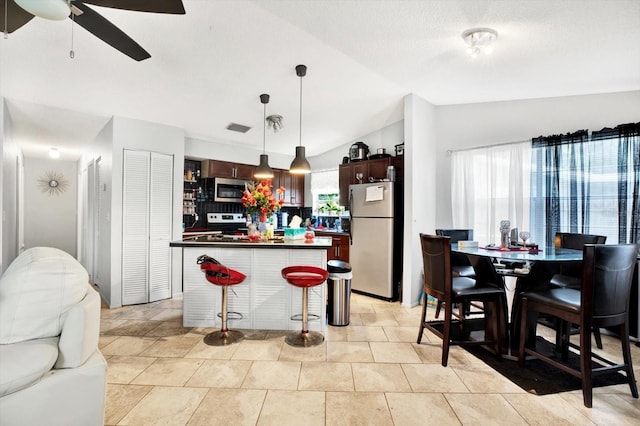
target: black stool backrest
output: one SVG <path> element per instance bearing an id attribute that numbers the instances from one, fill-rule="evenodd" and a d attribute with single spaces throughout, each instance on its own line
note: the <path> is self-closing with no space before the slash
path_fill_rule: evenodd
<path id="1" fill-rule="evenodd" d="M 555 235 L 555 248 L 565 248 L 578 250 L 582 250 L 585 244 L 605 244 L 607 236 L 586 234 L 557 232 Z"/>
<path id="2" fill-rule="evenodd" d="M 425 293 L 430 294 L 440 300 L 446 300 L 445 293 L 450 292 L 451 286 L 451 270 L 450 266 L 451 244 L 451 239 L 448 237 L 420 234 L 423 259 L 424 285 Z"/>
<path id="3" fill-rule="evenodd" d="M 436 235 L 441 236 L 446 236 L 451 237 L 451 243 L 456 243 L 460 241 L 468 241 L 473 240 L 473 229 L 436 229 Z"/>
<path id="4" fill-rule="evenodd" d="M 585 234 L 556 232 L 555 237 L 555 248 L 565 248 L 577 250 L 583 250 L 583 246 L 586 244 L 605 244 L 607 236 Z M 560 267 L 560 274 L 580 278 L 582 275 L 582 269 L 581 265 L 576 263 L 577 264 L 565 264 Z"/>
<path id="5" fill-rule="evenodd" d="M 451 238 L 451 244 L 456 243 L 460 241 L 469 241 L 473 240 L 473 229 L 436 229 L 436 235 L 441 236 L 447 236 Z M 451 266 L 470 266 L 469 260 L 468 260 L 466 255 L 459 253 L 451 253 Z"/>
<path id="6" fill-rule="evenodd" d="M 611 325 L 622 323 L 625 319 L 628 311 L 631 287 L 637 259 L 639 246 L 635 244 L 605 245 L 598 245 L 586 244 L 583 250 L 583 270 L 582 303 L 590 303 L 586 299 L 591 298 L 593 317 L 606 321 L 610 319 Z"/>

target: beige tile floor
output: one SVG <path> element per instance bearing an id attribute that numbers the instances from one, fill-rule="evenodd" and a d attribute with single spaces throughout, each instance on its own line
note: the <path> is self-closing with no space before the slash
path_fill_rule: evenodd
<path id="1" fill-rule="evenodd" d="M 518 424 L 543 425 L 640 425 L 640 401 L 632 398 L 627 385 L 595 388 L 593 409 L 583 407 L 581 391 L 541 396 L 529 394 L 459 347 L 452 347 L 447 369 L 440 365 L 441 341 L 427 331 L 421 345 L 416 344 L 421 307 L 409 308 L 354 294 L 351 300 L 351 324 L 347 327 L 328 327 L 325 343 L 315 348 L 292 348 L 285 343 L 282 331 L 245 331 L 247 338 L 238 344 L 226 347 L 209 347 L 201 341 L 211 329 L 182 327 L 182 301 L 178 299 L 102 311 L 100 347 L 108 362 L 106 425 L 451 425 L 462 424 L 477 425 Z M 605 351 L 613 360 L 621 359 L 618 340 L 604 335 Z M 640 348 L 634 345 L 632 351 L 636 377 L 640 377 Z"/>

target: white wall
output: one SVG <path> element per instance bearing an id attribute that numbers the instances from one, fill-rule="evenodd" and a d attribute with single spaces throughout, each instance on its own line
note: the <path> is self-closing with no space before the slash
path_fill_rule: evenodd
<path id="1" fill-rule="evenodd" d="M 0 247 L 0 274 L 4 271 L 18 254 L 19 241 L 18 198 L 18 183 L 20 171 L 21 154 L 17 142 L 13 139 L 11 120 L 4 98 L 0 96 L 0 145 L 2 153 L 2 160 L 0 164 L 0 185 L 2 192 L 0 199 L 0 209 L 2 222 L 0 228 L 0 239 L 2 243 Z"/>
<path id="2" fill-rule="evenodd" d="M 416 306 L 419 302 L 419 296 L 422 289 L 422 256 L 419 233 L 431 233 L 435 231 L 437 207 L 440 201 L 437 196 L 437 189 L 441 184 L 436 175 L 437 166 L 436 153 L 437 149 L 436 126 L 436 114 L 437 108 L 425 100 L 413 94 L 405 96 L 405 122 L 404 203 L 403 280 L 403 287 L 402 304 L 407 307 Z"/>
<path id="3" fill-rule="evenodd" d="M 209 141 L 193 138 L 186 138 L 185 141 L 184 153 L 185 157 L 200 159 L 213 159 L 237 163 L 253 165 L 258 165 L 260 153 L 261 155 L 263 150 L 258 150 L 229 141 L 217 139 Z M 273 168 L 288 169 L 295 153 L 295 147 L 291 147 L 291 155 L 276 154 L 266 151 L 269 156 L 269 165 Z"/>
<path id="4" fill-rule="evenodd" d="M 437 211 L 436 222 L 438 227 L 451 227 L 450 166 L 450 159 L 446 151 L 513 142 L 525 141 L 537 136 L 571 132 L 582 129 L 595 130 L 630 122 L 637 122 L 640 118 L 640 91 L 629 92 L 502 102 L 446 106 L 436 107 L 437 135 L 437 149 L 436 153 L 438 186 L 437 191 Z"/>
<path id="5" fill-rule="evenodd" d="M 112 292 L 111 278 L 112 274 L 111 261 L 113 256 L 121 257 L 120 246 L 113 252 L 111 239 L 112 229 L 111 223 L 112 211 L 111 213 L 113 190 L 112 180 L 113 158 L 113 120 L 112 118 L 98 134 L 83 157 L 79 162 L 81 170 L 87 167 L 88 163 L 95 163 L 99 158 L 100 162 L 99 181 L 101 182 L 100 193 L 95 195 L 100 205 L 97 228 L 98 232 L 98 240 L 94 242 L 94 246 L 98 253 L 97 262 L 94 266 L 94 282 L 98 287 L 103 299 L 112 307 Z M 115 293 L 121 294 L 118 288 Z"/>
<path id="6" fill-rule="evenodd" d="M 395 145 L 400 144 L 405 140 L 405 124 L 403 120 L 397 122 L 367 134 L 337 147 L 322 154 L 308 158 L 312 168 L 315 171 L 331 169 L 337 169 L 342 162 L 344 156 L 349 157 L 349 149 L 354 142 L 361 141 L 369 146 L 370 154 L 376 154 L 377 148 L 385 148 L 388 154 L 395 155 Z"/>
<path id="7" fill-rule="evenodd" d="M 77 213 L 77 170 L 75 161 L 69 161 L 24 157 L 24 236 L 26 249 L 39 246 L 56 247 L 76 257 Z M 68 183 L 65 190 L 52 193 L 43 191 L 40 179 L 46 179 L 48 173 L 54 173 Z"/>

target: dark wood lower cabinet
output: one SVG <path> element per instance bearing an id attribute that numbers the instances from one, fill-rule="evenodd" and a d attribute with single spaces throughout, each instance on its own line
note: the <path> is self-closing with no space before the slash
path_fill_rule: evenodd
<path id="1" fill-rule="evenodd" d="M 332 238 L 332 244 L 331 248 L 327 251 L 327 260 L 339 260 L 349 262 L 350 238 L 348 234 L 344 233 L 339 233 L 323 231 L 315 231 L 316 236 L 327 237 Z"/>

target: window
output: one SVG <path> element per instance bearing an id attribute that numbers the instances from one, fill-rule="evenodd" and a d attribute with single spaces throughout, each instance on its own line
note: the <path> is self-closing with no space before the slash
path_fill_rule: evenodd
<path id="1" fill-rule="evenodd" d="M 312 208 L 313 214 L 316 216 L 324 210 L 331 203 L 338 205 L 339 184 L 338 173 L 338 169 L 330 169 L 311 173 L 310 187 L 313 201 Z"/>
<path id="2" fill-rule="evenodd" d="M 452 153 L 452 219 L 454 228 L 474 228 L 474 239 L 484 244 L 500 242 L 500 220 L 510 220 L 512 229 L 516 227 L 522 230 L 529 230 L 529 188 L 531 145 L 530 141 L 455 152 Z"/>
<path id="3" fill-rule="evenodd" d="M 542 246 L 552 246 L 556 232 L 565 232 L 606 235 L 608 244 L 640 242 L 640 122 L 605 129 L 590 134 L 585 129 L 574 133 L 534 138 L 532 142 L 518 143 L 456 152 L 452 153 L 452 212 L 453 226 L 457 228 L 474 228 L 475 238 L 483 244 L 499 241 L 499 220 L 509 218 L 512 227 L 531 231 L 531 241 Z"/>
<path id="4" fill-rule="evenodd" d="M 594 132 L 589 136 L 586 130 L 564 135 L 553 135 L 533 139 L 532 190 L 531 216 L 532 224 L 532 237 L 551 245 L 556 232 L 566 232 L 605 235 L 609 244 L 632 242 L 640 242 L 639 220 L 640 216 L 639 192 L 640 172 L 640 126 L 631 124 Z"/>

